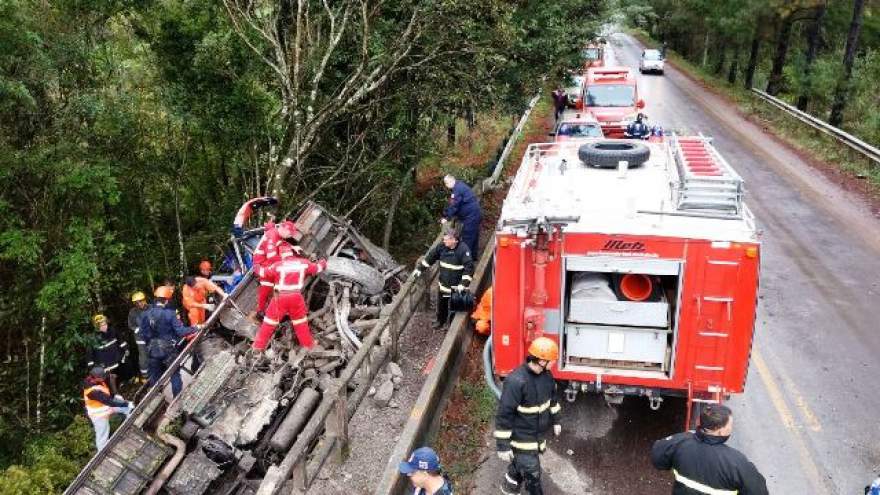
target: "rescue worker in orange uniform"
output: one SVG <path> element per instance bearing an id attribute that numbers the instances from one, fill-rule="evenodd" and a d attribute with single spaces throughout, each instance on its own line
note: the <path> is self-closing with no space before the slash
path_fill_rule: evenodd
<path id="1" fill-rule="evenodd" d="M 186 277 L 182 291 L 183 305 L 187 312 L 190 325 L 203 324 L 207 318 L 207 312 L 213 312 L 216 308 L 215 304 L 207 302 L 208 294 L 211 293 L 218 294 L 221 298 L 225 298 L 226 294 L 220 287 L 207 278 L 197 276 L 195 277 Z"/>
<path id="2" fill-rule="evenodd" d="M 261 282 L 258 289 L 256 313 L 256 318 L 261 320 L 273 293 L 273 282 L 268 275 L 268 269 L 274 264 L 282 260 L 294 257 L 296 253 L 290 244 L 285 240 L 293 238 L 297 231 L 294 223 L 288 220 L 276 224 L 267 221 L 263 236 L 254 251 L 253 260 L 253 270 Z"/>
<path id="3" fill-rule="evenodd" d="M 308 310 L 301 291 L 305 284 L 307 276 L 319 274 L 326 269 L 327 263 L 324 259 L 314 262 L 302 257 L 294 256 L 275 263 L 265 270 L 266 279 L 273 283 L 274 294 L 253 343 L 253 350 L 260 352 L 265 350 L 277 326 L 286 315 L 290 317 L 292 326 L 300 345 L 306 348 L 313 348 L 314 342 L 309 327 L 307 318 Z"/>
<path id="4" fill-rule="evenodd" d="M 115 414 L 129 415 L 134 406 L 132 402 L 126 401 L 119 396 L 113 396 L 107 383 L 105 371 L 102 367 L 98 366 L 91 369 L 83 384 L 83 396 L 87 414 L 94 427 L 95 433 L 95 443 L 99 452 L 107 443 L 110 433 L 109 419 Z"/>
<path id="5" fill-rule="evenodd" d="M 562 432 L 558 417 L 561 409 L 557 396 L 555 380 L 550 371 L 550 367 L 558 358 L 558 345 L 548 337 L 538 337 L 530 345 L 525 363 L 511 372 L 505 380 L 497 412 L 495 435 L 498 457 L 509 464 L 501 489 L 503 494 L 519 494 L 522 488 L 527 495 L 542 495 L 540 455 L 546 450 L 546 433 L 552 428 L 556 437 Z"/>
<path id="6" fill-rule="evenodd" d="M 489 287 L 484 292 L 477 307 L 471 315 L 471 319 L 475 320 L 475 328 L 477 332 L 482 335 L 489 335 L 491 331 L 492 300 L 493 296 L 493 288 Z"/>

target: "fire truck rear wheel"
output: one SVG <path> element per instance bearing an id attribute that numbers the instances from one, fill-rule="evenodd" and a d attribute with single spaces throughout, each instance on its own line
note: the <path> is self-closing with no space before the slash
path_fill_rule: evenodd
<path id="1" fill-rule="evenodd" d="M 578 152 L 579 159 L 588 167 L 601 168 L 617 168 L 620 161 L 628 161 L 628 168 L 635 168 L 640 166 L 648 160 L 650 155 L 650 149 L 643 143 L 621 140 L 609 140 L 607 141 L 599 141 L 585 144 L 579 147 Z"/>

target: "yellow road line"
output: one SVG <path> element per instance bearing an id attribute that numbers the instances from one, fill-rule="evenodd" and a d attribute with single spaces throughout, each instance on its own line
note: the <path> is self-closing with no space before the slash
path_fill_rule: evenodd
<path id="1" fill-rule="evenodd" d="M 753 347 L 752 360 L 755 364 L 759 375 L 767 391 L 773 405 L 780 417 L 785 428 L 790 431 L 798 454 L 798 458 L 804 473 L 814 488 L 823 490 L 827 489 L 819 470 L 797 426 L 793 415 L 785 400 L 779 385 L 775 382 L 765 361 L 757 349 Z"/>

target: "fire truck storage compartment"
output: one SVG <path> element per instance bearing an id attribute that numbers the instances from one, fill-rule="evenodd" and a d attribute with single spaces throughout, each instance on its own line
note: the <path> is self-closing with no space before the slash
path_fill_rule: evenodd
<path id="1" fill-rule="evenodd" d="M 671 367 L 677 326 L 677 313 L 682 265 L 680 260 L 635 258 L 608 256 L 569 256 L 564 259 L 566 267 L 563 290 L 565 301 L 564 345 L 563 352 L 566 366 L 582 366 L 612 369 L 650 371 L 668 373 Z M 625 300 L 614 290 L 613 283 L 625 274 L 638 274 L 647 276 L 653 284 L 659 284 L 650 297 L 640 301 Z"/>

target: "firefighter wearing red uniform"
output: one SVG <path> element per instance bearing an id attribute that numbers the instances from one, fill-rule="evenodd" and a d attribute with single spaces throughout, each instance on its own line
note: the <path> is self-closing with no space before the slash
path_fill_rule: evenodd
<path id="1" fill-rule="evenodd" d="M 292 221 L 285 221 L 276 225 L 270 221 L 266 224 L 263 236 L 255 249 L 253 257 L 253 269 L 260 281 L 256 310 L 257 314 L 261 314 L 265 311 L 273 292 L 273 282 L 269 279 L 267 274 L 269 267 L 282 260 L 295 256 L 294 249 L 284 240 L 295 236 L 296 228 Z"/>
<path id="2" fill-rule="evenodd" d="M 266 280 L 273 282 L 274 294 L 253 344 L 253 349 L 259 351 L 265 350 L 277 326 L 285 315 L 291 318 L 291 324 L 299 342 L 304 348 L 311 348 L 314 344 L 310 331 L 307 318 L 307 307 L 300 290 L 304 287 L 307 276 L 320 274 L 326 267 L 326 260 L 312 262 L 304 258 L 295 256 L 283 260 L 272 265 L 265 270 Z"/>

